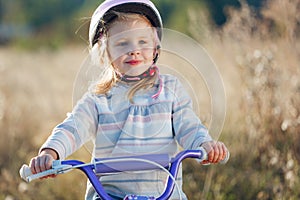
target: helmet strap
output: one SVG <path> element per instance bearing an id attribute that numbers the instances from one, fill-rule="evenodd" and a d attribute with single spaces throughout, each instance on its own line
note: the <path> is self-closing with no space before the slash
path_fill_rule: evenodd
<path id="1" fill-rule="evenodd" d="M 121 75 L 121 80 L 125 82 L 134 82 L 139 81 L 145 78 L 149 77 L 153 77 L 155 75 L 156 71 L 156 66 L 155 68 L 153 64 L 151 67 L 150 67 L 145 71 L 139 75 L 135 76 L 126 75 L 125 73 L 125 75 Z"/>

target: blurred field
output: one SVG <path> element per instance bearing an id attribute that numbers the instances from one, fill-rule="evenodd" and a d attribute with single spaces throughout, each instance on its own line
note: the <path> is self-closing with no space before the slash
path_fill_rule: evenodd
<path id="1" fill-rule="evenodd" d="M 23 162 L 29 162 L 29 159 L 37 153 L 39 147 L 49 134 L 54 126 L 59 122 L 64 119 L 66 113 L 70 111 L 72 107 L 72 85 L 81 63 L 86 55 L 85 48 L 72 46 L 56 52 L 51 52 L 43 50 L 30 52 L 10 48 L 4 49 L 0 49 L 0 72 L 1 76 L 0 91 L 0 122 L 2 139 L 0 142 L 1 175 L 0 194 L 0 199 L 56 199 L 57 196 L 61 195 L 65 188 L 61 182 L 57 188 L 57 182 L 43 183 L 35 183 L 28 186 L 20 181 L 18 176 L 18 169 Z M 78 190 L 74 190 L 75 194 L 69 195 L 74 198 L 78 196 Z M 53 195 L 49 195 L 47 191 L 50 193 L 52 187 Z M 84 183 L 78 183 L 78 185 L 84 185 Z"/>
<path id="2" fill-rule="evenodd" d="M 200 17 L 199 21 L 193 20 L 191 26 L 191 33 L 202 43 L 218 66 L 223 79 L 227 97 L 227 113 L 225 125 L 220 139 L 227 144 L 231 152 L 231 160 L 227 165 L 203 167 L 191 161 L 184 165 L 185 181 L 184 188 L 190 199 L 300 199 L 300 173 L 300 103 L 300 31 L 299 27 L 300 19 L 299 13 L 300 5 L 299 0 L 289 1 L 283 1 L 277 0 L 262 12 L 266 20 L 260 21 L 251 14 L 245 5 L 241 11 L 231 11 L 231 21 L 221 30 L 208 29 L 198 34 L 197 28 L 205 26 L 205 19 Z M 37 181 L 27 185 L 21 181 L 18 175 L 19 167 L 37 153 L 39 147 L 48 135 L 52 128 L 65 117 L 65 113 L 71 110 L 73 83 L 82 62 L 88 53 L 86 47 L 78 46 L 69 46 L 56 51 L 38 50 L 29 52 L 12 48 L 0 49 L 0 129 L 2 138 L 0 142 L 0 200 L 53 199 L 83 199 L 86 178 L 79 173 L 64 175 L 52 180 Z M 88 161 L 88 152 L 83 149 L 72 157 Z M 192 19 L 197 12 L 190 11 Z M 204 105 L 208 102 L 203 101 L 200 105 Z"/>

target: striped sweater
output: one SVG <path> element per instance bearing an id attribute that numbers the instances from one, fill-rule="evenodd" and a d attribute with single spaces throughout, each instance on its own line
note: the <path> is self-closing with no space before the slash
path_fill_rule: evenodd
<path id="1" fill-rule="evenodd" d="M 51 148 L 56 150 L 60 159 L 64 159 L 78 149 L 88 141 L 92 140 L 94 144 L 92 159 L 97 158 L 104 158 L 118 156 L 157 153 L 166 153 L 173 155 L 177 153 L 179 148 L 190 149 L 194 149 L 198 147 L 204 142 L 212 140 L 206 129 L 193 111 L 191 100 L 181 84 L 173 75 L 161 75 L 163 86 L 161 93 L 157 98 L 152 98 L 159 88 L 158 84 L 147 90 L 143 91 L 138 91 L 133 98 L 133 104 L 128 100 L 127 96 L 130 86 L 120 82 L 107 93 L 102 95 L 97 95 L 89 92 L 85 94 L 65 120 L 55 128 L 50 136 L 41 148 Z M 164 188 L 166 174 L 158 170 L 143 174 L 129 173 L 102 177 L 101 180 L 106 191 L 117 199 L 123 197 L 127 194 L 151 195 L 158 196 Z M 92 186 L 88 183 L 86 195 L 86 199 L 95 199 L 96 195 Z M 178 185 L 182 186 L 181 168 L 177 179 Z M 178 199 L 178 192 L 174 192 L 172 199 Z M 186 198 L 182 191 L 180 192 L 184 199 Z"/>

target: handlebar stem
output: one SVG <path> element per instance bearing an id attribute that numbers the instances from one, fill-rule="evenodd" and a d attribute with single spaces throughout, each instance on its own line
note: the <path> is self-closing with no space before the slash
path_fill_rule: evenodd
<path id="1" fill-rule="evenodd" d="M 176 155 L 176 157 L 172 159 L 170 169 L 170 173 L 176 178 L 179 170 L 179 166 L 184 159 L 189 158 L 196 158 L 198 159 L 203 157 L 204 152 L 201 150 L 185 150 Z M 157 200 L 162 200 L 169 199 L 173 192 L 175 184 L 172 178 L 173 177 L 168 177 L 168 179 L 167 183 L 165 187 L 164 193 L 160 194 L 162 195 L 158 197 Z"/>
<path id="2" fill-rule="evenodd" d="M 103 187 L 101 183 L 96 175 L 93 170 L 96 167 L 93 165 L 84 165 L 86 166 L 78 167 L 78 169 L 79 169 L 86 174 L 86 175 L 89 179 L 94 188 L 98 194 L 101 198 L 101 199 L 110 200 L 111 198 L 106 192 Z M 84 162 L 76 160 L 67 160 L 65 161 L 61 161 L 62 164 L 72 165 L 73 166 L 80 165 L 84 164 Z"/>

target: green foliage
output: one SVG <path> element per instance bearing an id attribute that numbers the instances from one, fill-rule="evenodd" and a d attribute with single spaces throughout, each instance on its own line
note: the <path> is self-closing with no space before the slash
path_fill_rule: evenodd
<path id="1" fill-rule="evenodd" d="M 44 26 L 46 26 L 55 22 L 57 23 L 58 22 L 62 20 L 66 22 L 71 20 L 68 18 L 70 18 L 74 12 L 78 10 L 82 5 L 84 1 L 82 0 L 65 0 L 63 1 L 57 0 L 39 1 L 33 0 L 22 0 L 21 5 L 24 11 L 26 11 L 25 14 L 30 26 L 38 29 Z"/>
<path id="2" fill-rule="evenodd" d="M 80 10 L 84 10 L 85 5 L 83 0 L 71 0 L 61 1 L 55 0 L 45 1 L 23 0 L 16 0 L 14 1 L 6 1 L 2 3 L 2 7 L 5 11 L 2 16 L 2 20 L 0 21 L 0 25 L 11 27 L 11 34 L 6 36 L 8 41 L 14 44 L 20 45 L 26 48 L 37 48 L 40 46 L 47 46 L 51 49 L 55 49 L 66 43 L 74 42 L 76 29 L 79 27 L 80 19 L 77 15 Z M 17 27 L 26 27 L 27 31 L 16 32 L 19 28 Z M 1 39 L 1 33 L 0 35 L 0 41 Z"/>

